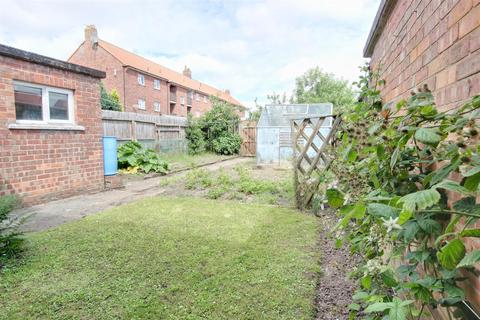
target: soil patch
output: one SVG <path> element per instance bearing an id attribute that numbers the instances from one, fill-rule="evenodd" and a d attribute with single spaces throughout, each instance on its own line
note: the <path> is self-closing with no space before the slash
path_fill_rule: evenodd
<path id="1" fill-rule="evenodd" d="M 347 247 L 336 248 L 335 243 L 335 239 L 330 233 L 337 220 L 333 211 L 328 209 L 319 212 L 318 214 L 321 226 L 321 231 L 319 237 L 319 249 L 321 253 L 321 273 L 318 281 L 315 299 L 316 314 L 315 319 L 322 320 L 347 320 L 349 314 L 348 305 L 352 302 L 351 298 L 355 289 L 354 281 L 348 278 L 348 273 L 351 272 L 356 264 L 356 258 L 352 255 Z"/>

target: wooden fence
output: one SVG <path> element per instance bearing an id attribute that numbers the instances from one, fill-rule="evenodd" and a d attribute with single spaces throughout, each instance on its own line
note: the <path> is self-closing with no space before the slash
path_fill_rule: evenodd
<path id="1" fill-rule="evenodd" d="M 252 121 L 245 121 L 240 123 L 239 128 L 239 133 L 242 139 L 242 142 L 240 150 L 240 155 L 245 156 L 256 156 L 256 137 L 257 133 L 256 122 Z"/>
<path id="2" fill-rule="evenodd" d="M 128 141 L 137 141 L 149 147 L 161 152 L 178 151 L 182 151 L 186 150 L 186 141 L 185 136 L 186 118 L 174 116 L 158 115 L 141 114 L 129 112 L 123 112 L 102 110 L 102 119 L 104 136 L 115 136 L 120 143 Z"/>

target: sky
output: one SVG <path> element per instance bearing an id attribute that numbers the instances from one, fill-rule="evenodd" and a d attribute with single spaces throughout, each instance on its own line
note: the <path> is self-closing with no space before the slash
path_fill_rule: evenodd
<path id="1" fill-rule="evenodd" d="M 252 107 L 256 97 L 261 105 L 265 103 L 267 95 L 273 92 L 291 94 L 296 78 L 312 67 L 318 66 L 324 71 L 351 82 L 356 80 L 359 74 L 358 67 L 364 63 L 362 52 L 380 0 L 224 0 L 90 1 L 75 1 L 3 0 L 0 12 L 0 43 L 66 61 L 83 40 L 85 25 L 93 24 L 97 27 L 99 38 L 136 53 L 180 72 L 187 66 L 191 69 L 193 78 L 221 89 L 229 89 L 232 95 L 248 107 Z"/>

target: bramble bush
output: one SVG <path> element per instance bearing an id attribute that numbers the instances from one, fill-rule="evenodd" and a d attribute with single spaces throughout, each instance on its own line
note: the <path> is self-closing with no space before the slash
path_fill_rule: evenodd
<path id="1" fill-rule="evenodd" d="M 467 248 L 465 241 L 469 238 L 480 238 L 478 223 L 480 216 L 480 206 L 477 202 L 480 182 L 479 129 L 477 123 L 480 113 L 480 96 L 473 97 L 471 101 L 456 109 L 442 112 L 437 109 L 430 91 L 425 87 L 395 105 L 383 105 L 377 86 L 385 83 L 365 66 L 359 84 L 361 98 L 354 108 L 342 115 L 342 125 L 332 149 L 336 159 L 330 168 L 335 177 L 325 192 L 329 205 L 338 210 L 339 221 L 336 230 L 363 261 L 352 274 L 360 283 L 350 306 L 350 319 L 419 319 L 429 313 L 428 308 L 445 307 L 451 318 L 462 317 L 459 303 L 465 299 L 465 293 L 459 285 L 465 278 L 465 273 L 476 273 L 475 267 L 480 261 L 480 250 Z"/>
<path id="2" fill-rule="evenodd" d="M 139 143 L 135 141 L 130 141 L 118 147 L 118 165 L 120 169 L 124 169 L 125 172 L 130 173 L 135 173 L 139 170 L 147 174 L 152 171 L 158 173 L 164 174 L 168 173 L 169 165 L 166 161 L 163 161 L 157 153 L 152 149 L 145 148 Z"/>

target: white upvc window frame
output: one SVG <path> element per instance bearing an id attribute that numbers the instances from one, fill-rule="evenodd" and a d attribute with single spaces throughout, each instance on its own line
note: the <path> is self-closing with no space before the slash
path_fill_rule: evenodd
<path id="1" fill-rule="evenodd" d="M 146 110 L 146 103 L 145 99 L 139 98 L 137 101 L 137 103 L 138 109 L 142 110 Z M 142 103 L 139 102 L 143 101 L 142 102 Z"/>
<path id="2" fill-rule="evenodd" d="M 184 96 L 180 96 L 180 103 L 182 106 L 185 105 L 185 97 Z"/>
<path id="3" fill-rule="evenodd" d="M 156 90 L 160 90 L 161 86 L 161 81 L 158 79 L 154 79 L 153 84 L 154 89 Z M 158 87 L 157 85 L 158 83 Z"/>
<path id="4" fill-rule="evenodd" d="M 141 73 L 138 73 L 137 77 L 137 81 L 139 85 L 145 86 L 145 75 Z"/>
<path id="5" fill-rule="evenodd" d="M 161 106 L 160 102 L 156 101 L 153 104 L 154 111 L 157 112 L 161 112 Z M 157 107 L 158 105 L 158 109 Z"/>
<path id="6" fill-rule="evenodd" d="M 40 89 L 42 90 L 42 116 L 43 120 L 38 120 L 16 119 L 16 123 L 21 124 L 42 124 L 46 125 L 51 124 L 75 124 L 74 99 L 74 94 L 73 90 L 53 87 L 48 86 L 44 85 L 35 84 L 27 82 L 14 80 L 13 85 L 20 85 Z M 68 120 L 50 119 L 49 93 L 51 92 L 63 94 L 66 94 L 68 98 Z"/>
<path id="7" fill-rule="evenodd" d="M 196 93 L 196 101 L 200 101 L 200 94 L 198 93 Z"/>
<path id="8" fill-rule="evenodd" d="M 208 99 L 206 95 L 204 95 L 204 100 L 203 98 L 205 104 L 206 103 L 208 102 Z"/>

